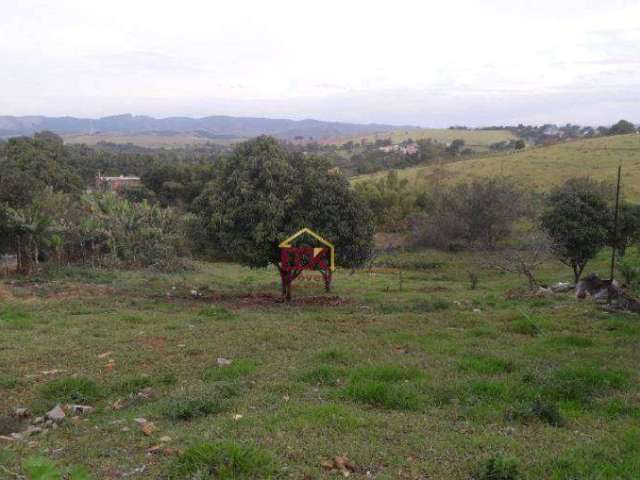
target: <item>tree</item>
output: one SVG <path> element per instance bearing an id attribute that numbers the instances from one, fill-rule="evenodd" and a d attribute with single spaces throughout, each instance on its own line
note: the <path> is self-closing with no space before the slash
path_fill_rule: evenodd
<path id="1" fill-rule="evenodd" d="M 620 135 L 625 134 L 636 133 L 636 128 L 633 123 L 626 120 L 621 120 L 614 124 L 608 131 L 608 135 Z"/>
<path id="2" fill-rule="evenodd" d="M 453 156 L 455 156 L 460 155 L 465 145 L 465 141 L 462 139 L 454 139 L 446 149 L 447 153 L 448 153 Z"/>
<path id="3" fill-rule="evenodd" d="M 514 148 L 517 150 L 521 150 L 525 149 L 526 145 L 525 141 L 521 139 L 517 139 L 514 144 Z"/>
<path id="4" fill-rule="evenodd" d="M 602 185 L 587 178 L 575 178 L 569 180 L 563 185 L 553 190 L 546 200 L 546 209 L 540 219 L 542 228 L 548 235 L 552 243 L 552 251 L 561 262 L 571 267 L 574 274 L 574 282 L 578 282 L 589 260 L 593 259 L 606 243 L 609 237 L 610 213 L 606 200 L 602 193 Z"/>
<path id="5" fill-rule="evenodd" d="M 510 180 L 503 178 L 473 180 L 473 182 L 460 184 L 442 193 L 437 199 L 432 212 L 414 223 L 414 241 L 418 244 L 440 248 L 457 248 L 463 244 L 468 247 L 477 246 L 491 250 L 496 248 L 498 242 L 509 235 L 515 221 L 526 214 L 525 192 Z"/>
<path id="6" fill-rule="evenodd" d="M 613 213 L 610 214 L 609 231 L 609 235 L 607 245 L 618 249 L 620 256 L 624 256 L 627 248 L 640 240 L 640 205 L 627 203 L 621 203 L 619 210 L 618 227 L 617 231 L 614 236 L 614 222 Z"/>
<path id="7" fill-rule="evenodd" d="M 362 264 L 369 256 L 373 238 L 373 223 L 371 214 L 365 204 L 340 174 L 330 172 L 331 165 L 323 159 L 287 153 L 274 138 L 263 136 L 238 145 L 230 156 L 221 162 L 215 177 L 194 203 L 193 209 L 200 217 L 206 240 L 226 256 L 252 267 L 264 267 L 270 264 L 279 265 L 279 243 L 300 228 L 309 227 L 335 244 L 338 264 L 348 266 Z"/>

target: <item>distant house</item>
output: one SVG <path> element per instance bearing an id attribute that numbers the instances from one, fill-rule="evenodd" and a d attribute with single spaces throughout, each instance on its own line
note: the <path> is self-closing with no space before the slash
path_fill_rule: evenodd
<path id="1" fill-rule="evenodd" d="M 396 144 L 379 147 L 379 151 L 380 150 L 386 153 L 399 152 L 408 155 L 412 155 L 418 153 L 418 146 L 414 143 L 410 143 L 409 145 L 403 146 Z"/>
<path id="2" fill-rule="evenodd" d="M 128 187 L 132 187 L 141 185 L 140 177 L 132 176 L 123 176 L 109 177 L 99 174 L 96 176 L 95 189 L 98 191 L 106 192 L 107 191 L 119 192 Z"/>

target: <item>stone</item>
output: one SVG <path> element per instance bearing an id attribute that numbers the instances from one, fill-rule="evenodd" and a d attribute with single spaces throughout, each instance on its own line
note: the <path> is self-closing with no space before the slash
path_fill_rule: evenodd
<path id="1" fill-rule="evenodd" d="M 91 406 L 81 405 L 68 405 L 67 404 L 66 409 L 70 414 L 77 415 L 86 415 L 94 412 L 95 408 Z"/>
<path id="2" fill-rule="evenodd" d="M 231 365 L 233 361 L 229 359 L 227 359 L 223 357 L 219 357 L 218 356 L 217 361 L 218 366 L 226 366 Z"/>
<path id="3" fill-rule="evenodd" d="M 13 416 L 17 418 L 28 418 L 32 415 L 31 414 L 30 410 L 26 408 L 15 408 Z"/>
<path id="4" fill-rule="evenodd" d="M 64 411 L 60 406 L 61 405 L 56 405 L 56 407 L 55 407 L 46 414 L 47 419 L 57 422 L 58 422 L 62 421 L 65 417 L 66 415 Z"/>

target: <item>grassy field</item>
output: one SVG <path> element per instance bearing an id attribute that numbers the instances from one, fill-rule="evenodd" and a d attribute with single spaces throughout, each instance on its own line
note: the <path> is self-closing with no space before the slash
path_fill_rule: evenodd
<path id="1" fill-rule="evenodd" d="M 443 143 L 449 143 L 456 139 L 463 139 L 468 146 L 486 147 L 491 144 L 502 141 L 506 141 L 517 138 L 511 132 L 503 130 L 461 130 L 439 129 L 421 128 L 419 129 L 397 130 L 389 132 L 384 132 L 368 135 L 363 135 L 346 138 L 332 139 L 327 143 L 342 144 L 350 140 L 358 143 L 365 138 L 368 142 L 372 143 L 379 139 L 386 139 L 391 138 L 392 142 L 396 144 L 409 139 L 417 140 L 422 139 L 430 139 Z"/>
<path id="2" fill-rule="evenodd" d="M 336 272 L 333 293 L 324 295 L 315 282 L 299 280 L 292 305 L 279 304 L 276 270 L 251 270 L 231 264 L 198 264 L 194 271 L 171 275 L 144 271 L 120 272 L 67 269 L 32 279 L 5 279 L 0 285 L 0 436 L 16 428 L 7 414 L 22 406 L 40 415 L 58 403 L 82 403 L 96 407 L 96 412 L 64 421 L 59 428 L 17 442 L 0 441 L 0 478 L 13 478 L 48 459 L 61 471 L 84 464 L 96 479 L 145 478 L 339 478 L 341 470 L 363 479 L 513 479 L 495 473 L 517 470 L 526 479 L 640 479 L 640 316 L 600 311 L 590 300 L 577 304 L 571 293 L 543 296 L 527 295 L 521 278 L 480 269 L 478 287 L 470 290 L 468 275 L 470 256 L 424 252 L 401 254 L 379 259 L 379 271 Z M 539 273 L 544 281 L 569 280 L 571 271 L 552 262 Z M 142 417 L 153 424 L 145 435 L 134 419 Z M 588 269 L 606 272 L 606 258 L 602 258 Z M 233 361 L 220 367 L 218 357 Z M 193 288 L 203 295 L 192 299 Z"/>
<path id="3" fill-rule="evenodd" d="M 400 178 L 407 178 L 416 188 L 420 188 L 437 177 L 450 184 L 481 177 L 510 176 L 536 191 L 544 191 L 572 177 L 589 175 L 595 179 L 614 181 L 617 174 L 617 166 L 622 164 L 624 191 L 628 198 L 636 201 L 640 200 L 640 135 L 631 134 L 577 141 L 545 147 L 531 148 L 521 152 L 489 156 L 461 161 L 440 166 L 423 166 L 398 171 Z M 386 175 L 386 171 L 354 178 L 356 182 Z"/>
<path id="4" fill-rule="evenodd" d="M 214 143 L 222 145 L 229 145 L 246 139 L 214 139 L 194 134 L 183 133 L 169 134 L 115 134 L 111 133 L 107 134 L 99 134 L 75 134 L 63 136 L 65 143 L 72 144 L 84 144 L 92 146 L 101 142 L 105 142 L 125 145 L 130 144 L 137 146 L 149 148 L 178 148 L 187 146 L 202 145 L 208 143 Z"/>

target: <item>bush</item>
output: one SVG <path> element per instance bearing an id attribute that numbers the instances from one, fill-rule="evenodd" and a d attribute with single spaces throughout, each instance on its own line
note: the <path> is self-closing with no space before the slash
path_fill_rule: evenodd
<path id="1" fill-rule="evenodd" d="M 188 478 L 194 479 L 199 478 L 214 478 L 220 480 L 240 480 L 269 479 L 275 472 L 275 463 L 270 455 L 254 447 L 245 446 L 229 442 L 205 443 L 189 448 L 176 459 L 170 467 L 168 478 L 172 480 L 182 480 Z"/>
<path id="2" fill-rule="evenodd" d="M 412 229 L 413 243 L 418 246 L 431 247 L 449 250 L 463 246 L 478 246 L 488 249 L 494 249 L 498 242 L 508 237 L 515 222 L 526 214 L 526 202 L 524 192 L 510 180 L 502 178 L 475 180 L 470 183 L 461 184 L 441 193 L 432 211 L 427 215 L 419 216 L 414 219 Z"/>

